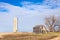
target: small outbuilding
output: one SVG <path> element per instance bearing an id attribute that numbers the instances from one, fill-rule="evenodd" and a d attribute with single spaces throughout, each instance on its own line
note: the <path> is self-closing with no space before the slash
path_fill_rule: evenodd
<path id="1" fill-rule="evenodd" d="M 36 33 L 47 33 L 47 30 L 45 26 L 43 25 L 35 25 L 37 26 L 33 27 L 33 32 Z"/>

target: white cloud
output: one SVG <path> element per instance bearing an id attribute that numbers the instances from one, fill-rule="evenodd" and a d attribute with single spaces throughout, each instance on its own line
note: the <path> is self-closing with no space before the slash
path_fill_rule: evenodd
<path id="1" fill-rule="evenodd" d="M 39 5 L 39 4 L 31 4 L 31 5 L 26 5 L 29 4 L 30 2 L 29 3 L 27 2 L 27 4 L 24 5 L 25 2 L 23 2 L 23 7 L 34 12 L 33 14 L 35 14 L 36 13 L 36 14 L 39 14 L 43 16 L 46 16 L 46 15 L 56 15 L 56 14 L 59 15 L 60 12 L 59 11 L 60 10 L 60 7 L 58 7 L 54 9 L 50 9 L 50 7 L 48 7 L 48 5 L 43 5 L 43 4 L 42 5 L 41 4 Z M 47 2 L 47 1 L 45 0 L 44 4 L 45 4 L 45 2 Z M 51 6 L 55 4 L 52 4 Z M 49 0 L 48 2 L 50 2 Z M 53 1 L 52 1 L 53 2 Z M 48 3 L 49 4 L 49 3 Z M 37 12 L 37 13 L 36 12 Z"/>
<path id="2" fill-rule="evenodd" d="M 60 7 L 54 9 L 51 9 L 47 5 L 40 5 L 40 4 L 38 5 L 38 4 L 34 4 L 30 2 L 27 2 L 25 3 L 24 1 L 23 4 L 21 3 L 23 5 L 22 7 L 18 7 L 18 6 L 13 6 L 14 5 L 8 4 L 8 3 L 4 3 L 4 2 L 0 3 L 1 5 L 0 7 L 2 7 L 9 11 L 8 12 L 0 12 L 0 26 L 2 26 L 2 28 L 4 28 L 5 30 L 9 30 L 10 27 L 12 28 L 13 27 L 13 19 L 16 16 L 19 18 L 19 24 L 18 25 L 19 25 L 19 29 L 20 31 L 32 31 L 33 26 L 37 25 L 37 24 L 43 24 L 44 23 L 44 18 L 45 16 L 56 15 L 57 16 L 57 15 L 60 15 Z M 6 29 L 6 26 L 8 29 Z M 4 27 L 5 27 L 5 28 Z M 1 29 L 2 30 L 2 29 Z M 21 30 L 20 29 L 21 29 Z M 4 30 L 3 31 L 4 31 Z M 11 31 L 11 30 L 10 31 Z"/>
<path id="3" fill-rule="evenodd" d="M 50 8 L 54 7 L 52 8 L 60 7 L 60 0 L 46 0 L 42 3 L 45 5 L 48 5 Z"/>
<path id="4" fill-rule="evenodd" d="M 34 3 L 32 2 L 28 2 L 24 1 L 20 3 L 23 5 L 30 5 Z"/>

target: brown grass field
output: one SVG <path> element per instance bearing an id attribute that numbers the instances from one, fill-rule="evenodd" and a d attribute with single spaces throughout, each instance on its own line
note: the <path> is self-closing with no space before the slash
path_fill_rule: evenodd
<path id="1" fill-rule="evenodd" d="M 19 33 L 0 33 L 1 37 L 0 37 L 0 40 L 49 40 L 49 39 L 52 39 L 59 36 L 60 35 L 60 33 L 57 33 L 57 32 L 51 32 L 46 34 L 34 34 L 34 33 L 28 33 L 27 32 L 25 33 L 25 32 L 21 33 L 19 32 Z M 2 34 L 2 35 L 1 34 Z"/>

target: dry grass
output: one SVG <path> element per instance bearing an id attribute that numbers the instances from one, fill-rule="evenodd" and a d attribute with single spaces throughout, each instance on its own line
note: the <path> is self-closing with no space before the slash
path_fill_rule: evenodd
<path id="1" fill-rule="evenodd" d="M 11 34 L 3 35 L 3 38 L 0 38 L 0 40 L 47 40 L 57 37 L 59 33 L 55 33 L 49 32 L 51 33 L 43 34 L 34 34 L 24 33 L 26 34 L 22 33 L 24 34 L 16 33 Z"/>

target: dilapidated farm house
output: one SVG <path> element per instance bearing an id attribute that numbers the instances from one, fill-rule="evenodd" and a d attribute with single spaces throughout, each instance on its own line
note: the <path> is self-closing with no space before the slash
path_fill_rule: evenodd
<path id="1" fill-rule="evenodd" d="M 43 25 L 35 25 L 37 26 L 33 27 L 33 32 L 36 33 L 47 33 L 47 30 L 45 26 Z"/>

